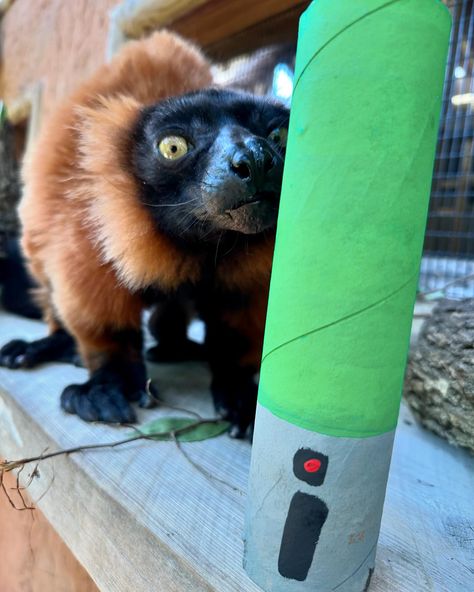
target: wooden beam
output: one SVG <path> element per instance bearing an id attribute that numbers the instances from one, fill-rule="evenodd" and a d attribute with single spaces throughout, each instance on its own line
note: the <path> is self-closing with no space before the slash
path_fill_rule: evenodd
<path id="1" fill-rule="evenodd" d="M 296 45 L 299 19 L 302 12 L 301 6 L 299 6 L 270 18 L 244 30 L 230 37 L 222 39 L 209 46 L 205 47 L 206 53 L 215 61 L 225 61 L 236 56 L 253 52 L 263 47 L 278 44 L 294 45 L 296 51 Z"/>
<path id="2" fill-rule="evenodd" d="M 223 60 L 276 43 L 296 43 L 299 16 L 309 4 L 310 0 L 125 0 L 111 12 L 111 17 L 107 55 L 109 60 L 127 39 L 138 38 L 162 27 L 167 27 L 192 40 L 205 49 L 212 58 Z"/>
<path id="3" fill-rule="evenodd" d="M 103 592 L 231 592 L 260 592 L 242 569 L 242 529 L 250 454 L 249 444 L 225 436 L 186 445 L 186 454 L 207 471 L 204 475 L 170 442 L 141 442 L 119 448 L 57 458 L 40 464 L 39 473 L 28 490 L 37 503 L 46 518 Z M 420 592 L 472 590 L 472 539 L 474 475 L 472 456 L 417 426 L 409 410 L 402 405 L 385 505 L 374 576 L 371 583 L 371 592 Z M 61 411 L 57 395 L 65 385 L 86 380 L 87 370 L 64 364 L 51 364 L 34 371 L 21 372 L 0 368 L 0 455 L 10 459 L 90 442 L 109 442 L 125 436 L 130 429 L 86 423 Z M 214 413 L 208 391 L 209 379 L 207 368 L 198 364 L 183 364 L 178 373 L 174 365 L 150 364 L 149 371 L 160 386 L 163 399 L 172 406 L 184 406 L 208 417 Z M 36 339 L 44 336 L 44 324 L 0 312 L 2 343 L 14 338 Z M 0 592 L 18 592 L 21 588 L 2 583 L 3 572 L 13 569 L 10 556 L 3 554 L 0 544 Z M 141 424 L 176 412 L 165 409 L 166 404 L 155 409 L 138 411 Z M 25 590 L 56 592 L 54 588 L 25 577 Z M 8 534 L 10 517 L 0 515 L 0 540 Z M 40 567 L 52 569 L 38 554 L 28 555 Z M 62 587 L 69 592 L 85 592 L 86 588 Z M 22 472 L 25 481 L 31 468 Z"/>
<path id="4" fill-rule="evenodd" d="M 204 4 L 210 0 L 138 0 L 125 0 L 122 4 L 118 6 L 117 21 L 124 35 L 130 38 L 137 38 L 143 35 L 144 32 L 166 26 L 174 20 Z"/>
<path id="5" fill-rule="evenodd" d="M 268 44 L 283 41 L 296 41 L 297 24 L 299 17 L 310 1 L 308 0 L 212 0 L 173 21 L 168 26 L 203 47 L 214 57 L 230 57 L 240 51 L 249 51 Z"/>
<path id="6" fill-rule="evenodd" d="M 108 62 L 127 40 L 139 38 L 150 32 L 164 27 L 174 20 L 210 0 L 124 0 L 112 9 L 109 14 L 109 28 L 106 53 L 106 58 Z"/>

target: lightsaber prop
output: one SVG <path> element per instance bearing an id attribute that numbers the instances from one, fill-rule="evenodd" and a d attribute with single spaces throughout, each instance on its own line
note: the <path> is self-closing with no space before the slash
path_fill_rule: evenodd
<path id="1" fill-rule="evenodd" d="M 395 428 L 399 407 L 423 242 L 451 21 L 447 10 L 439 0 L 320 0 L 312 3 L 300 21 L 295 84 L 267 320 L 252 457 L 246 523 L 244 564 L 249 576 L 267 592 L 362 592 L 368 585 L 374 562 Z"/>

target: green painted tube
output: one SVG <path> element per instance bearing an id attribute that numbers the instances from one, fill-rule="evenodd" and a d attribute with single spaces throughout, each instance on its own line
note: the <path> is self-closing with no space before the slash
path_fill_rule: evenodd
<path id="1" fill-rule="evenodd" d="M 244 564 L 249 576 L 267 592 L 363 592 L 373 570 L 394 432 L 398 414 L 426 220 L 450 29 L 450 14 L 440 0 L 318 0 L 310 5 L 300 21 L 295 82 L 264 345 L 249 485 Z"/>
<path id="2" fill-rule="evenodd" d="M 396 424 L 421 254 L 441 102 L 450 20 L 446 7 L 434 0 L 363 1 L 319 0 L 311 5 L 301 20 L 291 121 L 264 347 L 259 402 L 280 417 L 302 427 L 335 436 L 364 437 L 390 431 Z"/>

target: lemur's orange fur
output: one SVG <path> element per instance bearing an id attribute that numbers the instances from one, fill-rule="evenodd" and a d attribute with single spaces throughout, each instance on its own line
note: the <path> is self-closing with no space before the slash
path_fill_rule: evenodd
<path id="1" fill-rule="evenodd" d="M 140 327 L 142 302 L 138 291 L 151 285 L 171 290 L 183 282 L 198 280 L 202 262 L 195 256 L 182 252 L 158 231 L 138 197 L 136 182 L 129 170 L 131 131 L 143 106 L 212 84 L 210 66 L 197 49 L 180 38 L 168 32 L 158 32 L 146 40 L 129 43 L 109 65 L 105 65 L 60 108 L 47 123 L 30 156 L 24 170 L 25 194 L 20 207 L 23 235 L 22 243 L 32 273 L 40 286 L 40 297 L 51 332 L 62 323 L 76 339 L 85 362 L 92 371 L 118 347 L 111 336 L 116 330 Z M 246 259 L 228 257 L 224 266 L 216 271 L 219 281 L 229 287 L 238 287 L 248 292 L 253 311 L 245 320 L 237 316 L 228 320 L 230 325 L 240 324 L 255 343 L 249 362 L 258 364 L 259 360 L 273 245 L 270 240 L 253 247 L 258 251 Z"/>

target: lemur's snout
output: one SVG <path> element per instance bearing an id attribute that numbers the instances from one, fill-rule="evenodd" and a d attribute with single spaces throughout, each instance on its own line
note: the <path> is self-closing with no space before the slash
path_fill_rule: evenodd
<path id="1" fill-rule="evenodd" d="M 253 191 L 256 192 L 263 190 L 268 180 L 268 176 L 277 171 L 275 170 L 279 165 L 278 160 L 275 155 L 265 141 L 261 141 L 256 139 L 246 142 L 244 146 L 237 149 L 230 158 L 230 167 L 232 172 L 242 180 L 253 186 Z"/>

